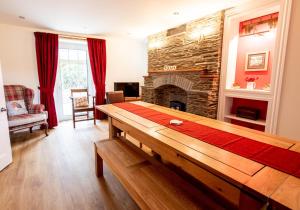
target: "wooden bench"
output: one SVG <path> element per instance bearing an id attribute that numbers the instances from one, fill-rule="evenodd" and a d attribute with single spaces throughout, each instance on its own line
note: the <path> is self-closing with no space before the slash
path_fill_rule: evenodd
<path id="1" fill-rule="evenodd" d="M 113 140 L 103 140 L 95 143 L 95 158 L 96 174 L 99 178 L 103 176 L 103 161 L 104 161 L 141 209 L 151 209 L 155 210 L 170 209 L 174 210 L 191 209 L 225 209 L 212 200 L 214 198 L 209 197 L 206 192 L 201 191 L 169 169 L 161 163 L 124 139 L 115 139 Z"/>

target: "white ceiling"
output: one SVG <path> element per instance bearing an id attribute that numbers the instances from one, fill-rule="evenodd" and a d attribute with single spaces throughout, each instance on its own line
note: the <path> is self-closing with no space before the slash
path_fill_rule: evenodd
<path id="1" fill-rule="evenodd" d="M 0 0 L 0 23 L 2 23 L 61 31 L 76 33 L 103 35 L 110 35 L 114 34 L 121 35 L 128 35 L 143 38 L 149 35 L 160 31 L 189 21 L 219 10 L 237 5 L 242 0 Z M 18 16 L 25 16 L 25 20 L 18 18 Z M 173 15 L 174 12 L 179 12 L 179 15 Z"/>

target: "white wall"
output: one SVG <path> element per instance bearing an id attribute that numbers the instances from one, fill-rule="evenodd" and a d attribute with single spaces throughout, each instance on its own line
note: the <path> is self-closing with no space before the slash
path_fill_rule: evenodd
<path id="1" fill-rule="evenodd" d="M 35 29 L 0 24 L 0 59 L 2 63 L 2 67 L 4 84 L 21 84 L 34 89 L 38 94 L 37 87 L 39 86 L 35 50 L 35 41 L 33 32 Z M 143 85 L 143 76 L 145 76 L 147 71 L 147 44 L 145 41 L 133 39 L 128 37 L 109 36 L 111 37 L 103 38 L 107 40 L 107 72 L 106 83 L 107 90 L 113 90 L 113 83 L 125 81 L 134 82 L 139 82 Z M 38 101 L 36 96 L 36 101 Z"/>
<path id="2" fill-rule="evenodd" d="M 38 79 L 36 59 L 34 37 L 32 32 L 23 28 L 11 26 L 4 25 L 0 25 L 0 59 L 2 63 L 3 80 L 4 84 L 21 84 L 36 90 L 39 84 Z"/>
<path id="3" fill-rule="evenodd" d="M 292 13 L 288 41 L 287 52 L 286 56 L 284 77 L 283 82 L 281 99 L 280 106 L 278 126 L 278 135 L 284 136 L 298 140 L 300 140 L 300 82 L 300 58 L 299 54 L 300 48 L 300 0 L 293 0 Z"/>
<path id="4" fill-rule="evenodd" d="M 147 43 L 144 41 L 135 41 L 137 40 L 121 37 L 106 37 L 107 45 L 107 80 L 106 84 L 107 90 L 112 91 L 114 87 L 114 82 L 139 82 L 142 86 L 144 81 L 143 78 L 147 73 Z"/>

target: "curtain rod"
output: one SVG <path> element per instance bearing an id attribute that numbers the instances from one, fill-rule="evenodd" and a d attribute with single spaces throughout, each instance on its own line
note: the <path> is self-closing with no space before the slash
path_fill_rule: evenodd
<path id="1" fill-rule="evenodd" d="M 67 35 L 63 34 L 59 34 L 60 39 L 61 38 L 72 39 L 83 40 L 85 40 L 89 37 L 79 36 Z"/>

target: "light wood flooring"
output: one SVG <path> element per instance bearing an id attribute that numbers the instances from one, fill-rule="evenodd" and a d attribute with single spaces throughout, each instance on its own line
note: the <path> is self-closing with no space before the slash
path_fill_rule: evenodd
<path id="1" fill-rule="evenodd" d="M 98 122 L 95 127 L 92 122 L 82 122 L 76 124 L 77 128 L 73 130 L 72 121 L 62 123 L 56 128 L 50 131 L 49 137 L 46 138 L 43 131 L 35 131 L 31 134 L 27 132 L 20 133 L 12 135 L 13 163 L 0 173 L 0 209 L 3 210 L 67 210 L 120 209 L 129 210 L 139 209 L 135 203 L 117 180 L 105 166 L 104 171 L 104 179 L 97 179 L 94 170 L 94 151 L 93 142 L 102 139 L 108 138 L 108 126 L 107 122 Z"/>

